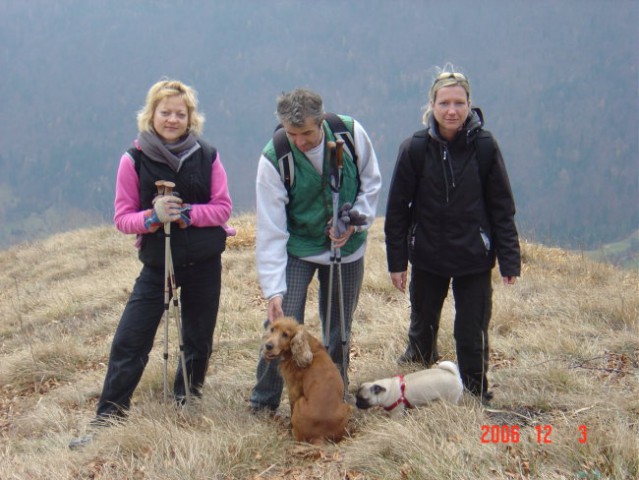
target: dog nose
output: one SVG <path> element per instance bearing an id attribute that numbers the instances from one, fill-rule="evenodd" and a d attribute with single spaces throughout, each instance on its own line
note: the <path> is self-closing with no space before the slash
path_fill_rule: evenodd
<path id="1" fill-rule="evenodd" d="M 360 409 L 368 409 L 370 406 L 369 402 L 358 394 L 356 397 L 356 407 Z"/>
<path id="2" fill-rule="evenodd" d="M 269 342 L 265 344 L 265 349 L 268 350 L 272 350 L 273 348 L 273 344 Z"/>

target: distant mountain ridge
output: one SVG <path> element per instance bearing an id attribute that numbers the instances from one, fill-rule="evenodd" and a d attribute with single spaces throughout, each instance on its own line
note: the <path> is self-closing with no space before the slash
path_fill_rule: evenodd
<path id="1" fill-rule="evenodd" d="M 517 220 L 522 237 L 551 246 L 588 251 L 625 238 L 639 228 L 639 61 L 636 50 L 639 40 L 639 2 L 619 0 L 612 9 L 604 2 L 576 0 L 557 2 L 504 2 L 500 0 L 445 2 L 414 0 L 345 2 L 336 11 L 334 2 L 323 0 L 310 7 L 301 0 L 188 2 L 84 2 L 76 0 L 53 0 L 46 2 L 4 2 L 0 7 L 0 65 L 3 71 L 0 142 L 0 247 L 63 231 L 112 221 L 113 193 L 118 160 L 136 136 L 135 116 L 150 85 L 163 76 L 180 78 L 198 89 L 201 109 L 208 117 L 203 136 L 218 148 L 227 173 L 236 213 L 255 210 L 254 183 L 257 160 L 275 125 L 275 97 L 282 91 L 303 85 L 323 94 L 327 110 L 353 115 L 369 132 L 379 158 L 384 184 L 377 215 L 384 215 L 386 195 L 400 141 L 422 127 L 419 120 L 436 67 L 450 61 L 471 78 L 474 104 L 483 109 L 487 127 L 497 138 L 506 162 L 517 203 Z M 167 41 L 174 34 L 180 41 Z"/>

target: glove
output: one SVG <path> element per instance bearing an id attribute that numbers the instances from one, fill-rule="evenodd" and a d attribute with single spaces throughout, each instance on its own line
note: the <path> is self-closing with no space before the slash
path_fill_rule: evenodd
<path id="1" fill-rule="evenodd" d="M 171 195 L 159 195 L 154 198 L 153 203 L 153 211 L 160 223 L 166 223 L 178 221 L 181 217 L 181 211 L 182 201 L 179 197 Z"/>
<path id="2" fill-rule="evenodd" d="M 367 218 L 365 215 L 361 214 L 356 210 L 353 210 L 351 206 L 348 212 L 348 214 L 350 221 L 350 225 L 357 226 L 365 226 L 367 223 Z"/>
<path id="3" fill-rule="evenodd" d="M 144 223 L 145 227 L 148 231 L 152 233 L 158 230 L 162 224 L 159 220 L 156 213 L 155 213 L 154 209 L 149 209 L 144 212 Z"/>
<path id="4" fill-rule="evenodd" d="M 177 222 L 180 229 L 186 229 L 191 224 L 190 211 L 192 210 L 192 206 L 189 204 L 182 204 L 182 206 L 180 209 L 180 216 Z"/>
<path id="5" fill-rule="evenodd" d="M 357 226 L 366 225 L 366 216 L 361 214 L 356 210 L 352 210 L 352 204 L 346 203 L 342 205 L 339 211 L 336 226 L 336 236 L 341 237 L 347 230 L 350 225 Z"/>

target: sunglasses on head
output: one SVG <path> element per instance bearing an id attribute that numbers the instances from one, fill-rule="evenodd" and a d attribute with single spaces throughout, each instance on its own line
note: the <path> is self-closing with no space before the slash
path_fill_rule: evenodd
<path id="1" fill-rule="evenodd" d="M 436 77 L 436 81 L 451 78 L 462 81 L 467 81 L 467 80 L 466 76 L 460 73 L 456 72 L 442 72 Z"/>

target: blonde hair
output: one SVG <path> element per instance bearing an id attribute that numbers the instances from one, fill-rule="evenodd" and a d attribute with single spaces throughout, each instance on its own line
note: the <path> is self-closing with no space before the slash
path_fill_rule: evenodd
<path id="1" fill-rule="evenodd" d="M 459 72 L 455 71 L 453 65 L 448 63 L 442 68 L 438 68 L 437 73 L 434 79 L 428 94 L 428 104 L 424 107 L 425 111 L 422 118 L 422 123 L 428 127 L 429 117 L 432 111 L 432 104 L 435 102 L 437 93 L 441 88 L 452 86 L 461 86 L 466 91 L 469 107 L 471 103 L 471 90 L 469 81 L 466 75 Z"/>
<path id="2" fill-rule="evenodd" d="M 163 79 L 152 85 L 147 94 L 145 106 L 137 113 L 137 123 L 139 132 L 153 132 L 153 116 L 158 105 L 164 98 L 175 96 L 180 96 L 185 102 L 188 112 L 188 124 L 187 131 L 192 132 L 198 136 L 201 134 L 205 120 L 205 116 L 197 111 L 198 102 L 196 90 L 189 86 L 177 80 Z"/>

